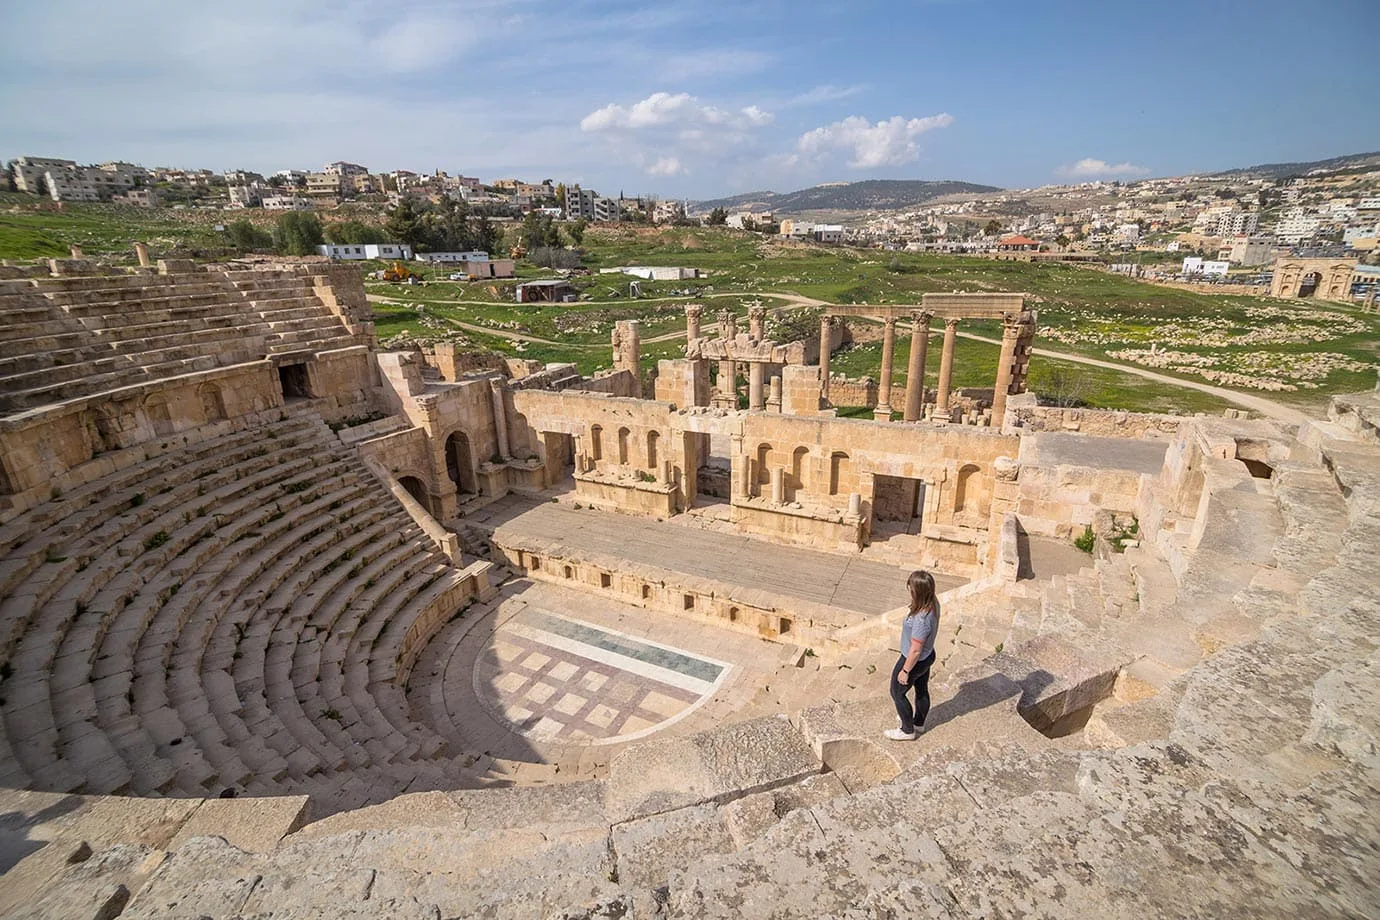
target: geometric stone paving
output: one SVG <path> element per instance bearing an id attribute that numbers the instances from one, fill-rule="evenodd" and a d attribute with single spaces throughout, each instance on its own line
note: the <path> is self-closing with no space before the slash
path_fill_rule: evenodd
<path id="1" fill-rule="evenodd" d="M 473 673 L 475 694 L 490 712 L 533 741 L 586 745 L 617 743 L 643 737 L 684 717 L 713 696 L 732 670 L 732 665 L 605 627 L 530 607 L 500 625 L 478 656 Z"/>

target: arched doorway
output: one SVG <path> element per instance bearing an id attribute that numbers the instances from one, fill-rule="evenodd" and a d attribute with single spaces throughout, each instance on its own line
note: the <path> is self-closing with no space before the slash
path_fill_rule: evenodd
<path id="1" fill-rule="evenodd" d="M 462 431 L 455 431 L 447 438 L 445 449 L 447 472 L 450 479 L 455 486 L 458 494 L 474 494 L 478 492 L 470 443 L 467 435 Z"/>
<path id="2" fill-rule="evenodd" d="M 426 489 L 421 480 L 412 476 L 403 476 L 398 479 L 399 484 L 424 508 L 430 512 L 430 505 Z"/>
<path id="3" fill-rule="evenodd" d="M 659 433 L 655 430 L 649 430 L 646 436 L 646 468 L 653 471 L 657 470 L 659 462 L 658 448 L 659 440 Z"/>
<path id="4" fill-rule="evenodd" d="M 1321 281 L 1321 274 L 1316 271 L 1305 273 L 1300 281 L 1297 297 L 1302 298 L 1310 297 L 1315 294 Z"/>

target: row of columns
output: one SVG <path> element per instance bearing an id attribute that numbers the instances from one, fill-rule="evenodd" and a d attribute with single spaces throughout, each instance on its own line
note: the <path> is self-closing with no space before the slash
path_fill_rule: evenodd
<path id="1" fill-rule="evenodd" d="M 912 315 L 911 339 L 903 417 L 904 421 L 912 422 L 921 420 L 924 399 L 924 384 L 929 338 L 934 314 L 929 311 L 918 311 Z M 1001 424 L 1012 379 L 1012 370 L 1021 328 L 1017 314 L 1008 314 L 1004 317 L 1001 350 L 995 384 L 992 414 L 995 424 Z M 953 363 L 959 317 L 946 317 L 933 418 L 949 421 Z M 884 321 L 884 332 L 877 406 L 873 414 L 878 420 L 890 420 L 893 410 L 891 399 L 897 317 L 887 317 Z M 821 318 L 820 357 L 821 396 L 827 401 L 829 394 L 829 365 L 836 317 L 826 315 Z"/>
<path id="2" fill-rule="evenodd" d="M 765 410 L 767 403 L 765 364 L 750 360 L 748 369 L 749 381 L 749 410 Z M 721 397 L 733 402 L 736 409 L 736 384 L 739 362 L 729 359 L 719 361 L 718 376 Z M 749 308 L 749 338 L 756 343 L 765 340 L 767 309 L 761 305 Z M 738 318 L 731 310 L 724 310 L 716 314 L 720 337 L 728 342 L 735 340 L 738 334 Z M 691 305 L 686 308 L 687 330 L 687 340 L 692 342 L 702 337 L 701 324 L 703 308 L 699 305 Z"/>

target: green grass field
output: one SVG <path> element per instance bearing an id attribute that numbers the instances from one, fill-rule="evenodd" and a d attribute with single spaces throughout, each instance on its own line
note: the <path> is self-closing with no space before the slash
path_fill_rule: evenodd
<path id="1" fill-rule="evenodd" d="M 609 333 L 617 319 L 639 319 L 648 360 L 679 354 L 680 342 L 647 342 L 684 330 L 683 304 L 705 303 L 704 327 L 713 335 L 714 315 L 723 308 L 743 315 L 753 302 L 782 310 L 782 320 L 798 317 L 793 334 L 808 333 L 814 316 L 775 295 L 793 294 L 833 303 L 918 304 L 925 292 L 1025 291 L 1040 317 L 1037 347 L 1143 366 L 1169 376 L 1210 383 L 1315 409 L 1332 393 L 1372 388 L 1380 365 L 1380 318 L 1343 305 L 1188 291 L 1157 286 L 1077 265 L 993 261 L 972 257 L 785 245 L 749 233 L 713 228 L 594 228 L 585 234 L 584 264 L 595 273 L 572 278 L 582 300 L 573 304 L 519 305 L 512 301 L 517 281 L 557 274 L 520 261 L 517 280 L 449 282 L 449 268 L 419 267 L 429 283 L 417 287 L 365 281 L 368 292 L 391 300 L 375 304 L 381 341 L 401 334 L 422 337 L 460 333 L 455 321 L 485 329 L 463 332 L 477 344 L 551 361 L 573 361 L 588 371 L 608 362 Z M 151 211 L 106 205 L 69 205 L 61 211 L 34 208 L 30 197 L 5 193 L 0 196 L 0 258 L 29 259 L 64 255 L 73 242 L 92 255 L 112 254 L 132 261 L 132 241 L 149 240 L 154 253 L 226 257 L 225 242 L 213 226 L 238 216 L 214 211 Z M 1032 385 L 1044 379 L 1077 380 L 1078 397 L 1090 406 L 1147 410 L 1214 411 L 1222 407 L 1213 397 L 1127 375 L 1037 357 L 1032 364 Z M 699 267 L 706 276 L 696 281 L 642 282 L 642 299 L 628 298 L 629 276 L 597 272 L 624 263 Z M 991 386 L 995 348 L 961 340 L 954 378 L 958 386 Z M 866 343 L 835 357 L 835 371 L 878 377 L 880 346 Z M 994 338 L 1000 334 L 995 323 L 965 322 L 961 330 Z M 908 336 L 899 337 L 896 381 L 903 384 Z M 557 344 L 515 343 L 514 336 L 534 336 Z M 937 372 L 937 346 L 930 371 Z"/>

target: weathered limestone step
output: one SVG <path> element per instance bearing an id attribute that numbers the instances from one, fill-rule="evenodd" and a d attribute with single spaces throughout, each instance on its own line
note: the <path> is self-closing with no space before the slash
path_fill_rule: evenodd
<path id="1" fill-rule="evenodd" d="M 611 820 L 615 823 L 688 806 L 728 800 L 794 782 L 822 771 L 823 766 L 802 737 L 785 717 L 767 717 L 709 730 L 683 738 L 652 740 L 625 750 L 612 761 L 606 788 L 606 806 Z"/>

